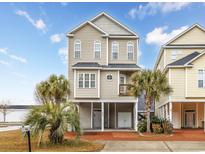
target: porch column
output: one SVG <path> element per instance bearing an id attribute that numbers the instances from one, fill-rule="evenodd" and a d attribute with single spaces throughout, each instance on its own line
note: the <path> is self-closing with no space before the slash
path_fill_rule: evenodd
<path id="1" fill-rule="evenodd" d="M 114 122 L 115 125 L 115 129 L 116 127 L 116 118 L 117 120 L 116 115 L 116 103 L 114 103 L 114 115 L 115 121 L 114 119 L 115 123 Z"/>
<path id="2" fill-rule="evenodd" d="M 109 129 L 110 117 L 110 111 L 109 107 L 110 103 L 108 103 L 108 127 Z"/>
<path id="3" fill-rule="evenodd" d="M 134 128 L 137 132 L 138 130 L 138 97 L 136 103 L 134 103 Z"/>
<path id="4" fill-rule="evenodd" d="M 170 122 L 172 122 L 172 102 L 169 102 L 169 111 L 170 115 L 169 113 L 170 117 Z"/>
<path id="5" fill-rule="evenodd" d="M 91 102 L 91 129 L 93 129 L 93 102 Z"/>
<path id="6" fill-rule="evenodd" d="M 198 116 L 199 118 L 198 111 L 198 103 L 196 103 L 196 128 L 198 128 Z"/>
<path id="7" fill-rule="evenodd" d="M 168 102 L 166 105 L 166 119 L 168 119 Z"/>
<path id="8" fill-rule="evenodd" d="M 102 102 L 101 105 L 101 131 L 104 131 L 104 102 Z"/>

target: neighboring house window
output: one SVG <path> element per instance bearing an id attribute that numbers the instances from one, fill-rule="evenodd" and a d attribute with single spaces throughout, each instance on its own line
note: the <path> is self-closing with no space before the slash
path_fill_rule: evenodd
<path id="1" fill-rule="evenodd" d="M 205 86 L 205 70 L 201 69 L 199 69 L 198 72 L 198 88 L 204 88 Z"/>
<path id="2" fill-rule="evenodd" d="M 128 41 L 127 46 L 128 60 L 133 60 L 134 54 L 134 46 L 133 42 L 129 42 Z"/>
<path id="3" fill-rule="evenodd" d="M 79 59 L 80 58 L 81 50 L 81 41 L 79 40 L 75 40 L 74 45 L 74 58 Z"/>
<path id="4" fill-rule="evenodd" d="M 78 82 L 79 88 L 95 88 L 96 84 L 96 75 L 92 73 L 83 73 L 79 74 Z"/>
<path id="5" fill-rule="evenodd" d="M 101 57 L 101 42 L 99 41 L 94 41 L 94 58 L 96 59 L 100 59 Z"/>
<path id="6" fill-rule="evenodd" d="M 112 80 L 112 75 L 110 74 L 108 75 L 107 76 L 107 80 L 110 81 Z"/>
<path id="7" fill-rule="evenodd" d="M 79 83 L 79 88 L 83 88 L 83 83 L 84 83 L 83 79 L 83 77 L 84 79 L 83 74 L 79 74 L 79 80 L 78 85 Z"/>
<path id="8" fill-rule="evenodd" d="M 172 60 L 176 60 L 177 58 L 177 56 L 178 52 L 176 51 L 172 51 L 172 55 L 171 56 Z"/>
<path id="9" fill-rule="evenodd" d="M 113 42 L 112 45 L 112 59 L 114 60 L 118 59 L 119 47 L 119 43 L 117 42 Z"/>

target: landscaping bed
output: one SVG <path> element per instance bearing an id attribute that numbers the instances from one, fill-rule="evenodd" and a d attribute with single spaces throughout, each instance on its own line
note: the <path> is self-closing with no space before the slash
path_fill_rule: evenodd
<path id="1" fill-rule="evenodd" d="M 46 133 L 43 140 L 43 144 L 39 147 L 37 147 L 37 139 L 39 138 L 32 138 L 32 142 L 31 140 L 32 146 L 32 151 L 36 151 L 53 152 L 89 152 L 100 151 L 102 148 L 103 150 L 104 145 L 97 143 L 82 140 L 78 140 L 70 139 L 72 140 L 67 139 L 62 145 L 53 145 L 49 144 L 47 139 L 47 135 Z M 22 133 L 20 130 L 16 130 L 14 131 L 10 131 L 0 132 L 0 152 L 28 152 L 27 137 L 23 137 Z"/>

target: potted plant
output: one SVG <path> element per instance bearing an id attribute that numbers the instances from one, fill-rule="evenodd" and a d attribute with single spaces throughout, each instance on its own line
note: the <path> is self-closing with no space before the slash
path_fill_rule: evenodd
<path id="1" fill-rule="evenodd" d="M 167 134 L 171 134 L 173 130 L 173 126 L 171 122 L 169 120 L 165 119 L 162 120 L 162 125 L 164 133 Z"/>

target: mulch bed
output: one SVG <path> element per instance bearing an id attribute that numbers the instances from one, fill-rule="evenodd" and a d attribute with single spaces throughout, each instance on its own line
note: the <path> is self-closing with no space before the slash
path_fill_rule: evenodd
<path id="1" fill-rule="evenodd" d="M 86 140 L 94 141 L 99 140 L 112 140 L 137 141 L 205 141 L 205 135 L 204 131 L 200 129 L 201 130 L 174 130 L 173 134 L 169 135 L 170 134 L 155 134 L 151 133 L 149 134 L 145 133 L 143 134 L 139 134 L 136 132 L 85 132 L 81 137 L 81 139 Z M 66 138 L 75 138 L 75 134 L 71 132 L 67 132 L 65 135 Z"/>

